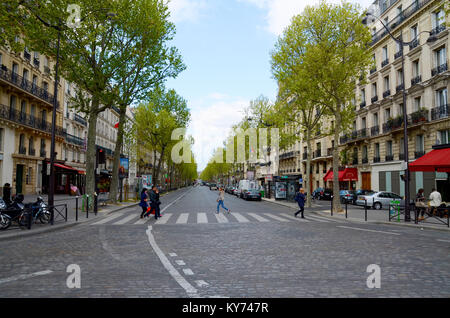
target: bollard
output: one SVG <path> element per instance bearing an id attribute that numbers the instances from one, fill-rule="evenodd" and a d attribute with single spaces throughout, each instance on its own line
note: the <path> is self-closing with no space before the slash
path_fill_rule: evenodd
<path id="1" fill-rule="evenodd" d="M 97 193 L 94 193 L 94 212 L 95 216 L 97 216 L 98 208 L 98 204 L 97 206 L 98 202 L 97 197 Z"/>
<path id="2" fill-rule="evenodd" d="M 65 221 L 67 222 L 68 217 L 68 213 L 67 204 L 65 204 Z"/>
<path id="3" fill-rule="evenodd" d="M 345 204 L 345 210 L 346 220 L 348 217 L 348 202 L 346 199 Z"/>
<path id="4" fill-rule="evenodd" d="M 30 231 L 32 223 L 32 210 L 29 211 L 25 213 L 27 213 L 27 227 Z"/>
<path id="5" fill-rule="evenodd" d="M 365 221 L 367 221 L 367 199 L 365 199 Z"/>
<path id="6" fill-rule="evenodd" d="M 78 222 L 78 195 L 76 198 L 76 222 Z"/>
<path id="7" fill-rule="evenodd" d="M 88 219 L 89 215 L 89 195 L 86 195 L 87 198 L 86 203 L 86 216 Z"/>
<path id="8" fill-rule="evenodd" d="M 331 196 L 331 216 L 333 216 L 333 196 Z"/>

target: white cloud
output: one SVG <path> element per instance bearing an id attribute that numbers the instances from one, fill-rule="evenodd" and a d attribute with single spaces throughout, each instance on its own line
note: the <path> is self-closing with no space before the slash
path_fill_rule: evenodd
<path id="1" fill-rule="evenodd" d="M 231 131 L 231 127 L 242 119 L 243 115 L 243 109 L 249 105 L 249 100 L 242 98 L 231 98 L 223 94 L 213 93 L 201 100 L 191 103 L 196 106 L 191 107 L 191 116 L 192 120 L 189 126 L 187 133 L 193 136 L 195 142 L 193 149 L 199 170 L 204 169 L 209 161 L 212 157 L 214 149 L 221 147 Z"/>
<path id="2" fill-rule="evenodd" d="M 168 5 L 170 13 L 170 17 L 169 20 L 175 23 L 184 22 L 196 22 L 200 17 L 207 6 L 206 0 L 168 0 Z"/>
<path id="3" fill-rule="evenodd" d="M 308 5 L 317 5 L 321 0 L 311 0 L 307 1 L 299 0 L 238 0 L 241 1 L 246 2 L 266 11 L 266 25 L 265 27 L 267 31 L 275 35 L 281 35 L 283 31 L 290 23 L 292 17 L 303 12 L 304 8 Z M 374 0 L 354 0 L 350 2 L 359 3 L 364 8 L 368 7 Z M 335 3 L 337 4 L 341 2 L 340 0 L 328 0 L 327 3 Z"/>

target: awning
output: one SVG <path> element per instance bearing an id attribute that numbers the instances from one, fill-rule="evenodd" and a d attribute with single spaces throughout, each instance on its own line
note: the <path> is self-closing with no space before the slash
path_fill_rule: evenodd
<path id="1" fill-rule="evenodd" d="M 444 148 L 442 149 L 435 149 L 416 160 L 413 163 L 409 164 L 409 171 L 440 172 L 450 172 L 450 148 Z"/>
<path id="2" fill-rule="evenodd" d="M 358 173 L 357 168 L 345 168 L 344 170 L 340 171 L 339 170 L 338 179 L 340 181 L 358 181 Z M 330 169 L 324 177 L 324 181 L 333 181 L 333 177 L 334 177 L 332 168 Z"/>
<path id="3" fill-rule="evenodd" d="M 62 164 L 54 163 L 54 166 L 65 169 L 73 171 L 77 171 L 78 173 L 77 169 L 73 168 L 74 167 L 67 166 Z"/>

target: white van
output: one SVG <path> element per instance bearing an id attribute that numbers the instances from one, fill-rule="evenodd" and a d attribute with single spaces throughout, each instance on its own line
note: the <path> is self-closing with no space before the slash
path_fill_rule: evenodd
<path id="1" fill-rule="evenodd" d="M 238 188 L 238 196 L 241 198 L 245 197 L 244 196 L 244 192 L 249 190 L 258 189 L 259 189 L 257 181 L 251 180 L 240 180 Z"/>

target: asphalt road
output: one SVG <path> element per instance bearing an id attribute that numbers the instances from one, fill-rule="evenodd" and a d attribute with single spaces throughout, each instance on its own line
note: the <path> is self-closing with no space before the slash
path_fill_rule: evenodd
<path id="1" fill-rule="evenodd" d="M 157 222 L 153 219 L 141 221 L 139 217 L 140 211 L 136 208 L 121 211 L 101 219 L 60 231 L 7 241 L 0 241 L 0 297 L 266 297 L 450 297 L 450 237 L 449 232 L 349 222 L 345 220 L 322 217 L 305 212 L 306 220 L 292 218 L 295 210 L 268 202 L 248 202 L 226 194 L 225 204 L 232 212 L 215 214 L 217 193 L 206 187 L 194 187 L 171 193 L 162 198 L 163 217 Z M 380 267 L 380 288 L 369 288 L 366 283 L 370 274 L 367 269 L 372 263 Z M 80 268 L 80 288 L 70 288 L 73 276 L 72 268 Z"/>

